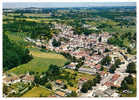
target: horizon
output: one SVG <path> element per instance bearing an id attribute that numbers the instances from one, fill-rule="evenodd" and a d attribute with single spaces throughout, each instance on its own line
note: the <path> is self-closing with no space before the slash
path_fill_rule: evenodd
<path id="1" fill-rule="evenodd" d="M 132 6 L 136 6 L 136 2 L 38 2 L 40 3 L 36 2 L 4 2 L 3 4 L 3 8 L 26 8 L 30 7 L 43 8 L 65 8 L 80 7 L 116 7 L 120 6 L 121 7 Z"/>

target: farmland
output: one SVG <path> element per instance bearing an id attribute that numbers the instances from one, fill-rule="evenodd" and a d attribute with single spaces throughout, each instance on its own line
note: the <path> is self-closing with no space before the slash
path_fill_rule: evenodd
<path id="1" fill-rule="evenodd" d="M 26 92 L 22 97 L 47 97 L 53 95 L 53 94 L 54 93 L 49 90 L 45 88 L 41 87 L 33 87 L 30 91 Z"/>
<path id="2" fill-rule="evenodd" d="M 43 72 L 47 71 L 49 67 L 50 64 L 54 64 L 59 66 L 63 66 L 67 60 L 62 56 L 58 54 L 52 53 L 45 53 L 38 50 L 40 49 L 30 49 L 30 53 L 33 55 L 33 59 L 29 62 L 25 64 L 18 66 L 8 71 L 8 73 L 14 73 L 18 75 L 20 74 L 24 74 L 30 71 L 37 72 L 39 72 L 41 74 Z"/>

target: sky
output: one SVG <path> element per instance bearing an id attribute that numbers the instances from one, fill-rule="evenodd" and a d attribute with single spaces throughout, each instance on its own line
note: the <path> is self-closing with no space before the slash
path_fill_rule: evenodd
<path id="1" fill-rule="evenodd" d="M 3 4 L 3 8 L 21 8 L 32 7 L 47 8 L 57 8 L 72 7 L 100 7 L 104 6 L 102 7 L 107 6 L 105 7 L 110 6 L 136 6 L 136 2 L 4 2 Z"/>

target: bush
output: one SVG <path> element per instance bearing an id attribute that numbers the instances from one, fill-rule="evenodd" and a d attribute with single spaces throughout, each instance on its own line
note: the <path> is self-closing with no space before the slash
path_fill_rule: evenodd
<path id="1" fill-rule="evenodd" d="M 45 86 L 46 88 L 51 89 L 52 89 L 52 84 L 51 83 L 47 83 Z"/>
<path id="2" fill-rule="evenodd" d="M 132 62 L 128 64 L 126 72 L 131 73 L 136 73 L 136 64 L 133 62 Z"/>

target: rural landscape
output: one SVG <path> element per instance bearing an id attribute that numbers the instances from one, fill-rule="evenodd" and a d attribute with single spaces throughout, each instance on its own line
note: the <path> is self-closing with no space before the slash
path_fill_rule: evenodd
<path id="1" fill-rule="evenodd" d="M 97 7 L 99 6 L 79 7 L 39 7 L 9 8 L 3 7 L 3 74 L 2 78 L 3 82 L 3 97 L 49 97 L 97 97 L 136 97 L 136 78 L 137 80 L 136 71 L 136 6 L 105 6 Z"/>

